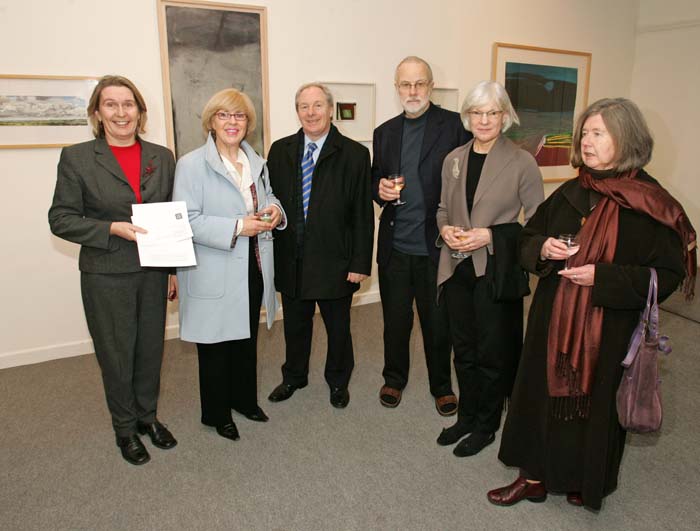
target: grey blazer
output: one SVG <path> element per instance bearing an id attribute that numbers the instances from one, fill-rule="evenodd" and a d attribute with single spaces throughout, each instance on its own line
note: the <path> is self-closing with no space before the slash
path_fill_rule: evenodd
<path id="1" fill-rule="evenodd" d="M 131 207 L 136 201 L 134 192 L 104 138 L 99 139 L 63 148 L 58 166 L 57 179 L 52 205 L 49 210 L 48 217 L 52 233 L 66 240 L 80 244 L 79 269 L 84 272 L 105 274 L 137 272 L 141 270 L 136 243 L 108 234 L 112 221 L 131 221 Z M 170 201 L 173 187 L 175 166 L 174 157 L 167 148 L 139 139 L 142 147 L 141 166 L 141 193 L 143 203 Z"/>
<path id="2" fill-rule="evenodd" d="M 532 216 L 544 198 L 544 193 L 541 173 L 533 156 L 520 148 L 504 136 L 500 136 L 486 158 L 475 194 L 471 215 L 467 212 L 466 195 L 466 181 L 468 158 L 473 140 L 449 153 L 443 162 L 441 199 L 436 216 L 438 228 L 448 225 L 459 225 L 469 228 L 488 228 L 494 225 L 517 222 L 522 207 L 526 221 Z M 452 251 L 439 236 L 436 243 L 441 249 L 437 281 L 439 286 L 450 278 L 461 259 L 451 258 Z M 488 253 L 493 254 L 493 247 L 489 245 L 471 253 L 476 277 L 485 275 Z"/>

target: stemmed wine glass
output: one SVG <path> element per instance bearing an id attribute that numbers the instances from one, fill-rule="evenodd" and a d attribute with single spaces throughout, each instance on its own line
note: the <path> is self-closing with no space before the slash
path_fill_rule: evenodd
<path id="1" fill-rule="evenodd" d="M 259 212 L 258 216 L 260 220 L 266 223 L 270 223 L 272 220 L 272 214 L 269 212 Z M 274 238 L 271 231 L 263 231 L 259 236 L 260 239 L 267 240 L 274 240 Z"/>
<path id="2" fill-rule="evenodd" d="M 392 181 L 394 189 L 400 192 L 404 188 L 405 184 L 405 180 L 403 175 L 397 174 L 392 174 L 387 176 L 388 181 Z M 392 204 L 396 206 L 406 204 L 406 202 L 401 200 L 399 196 L 399 198 L 395 200 Z"/>
<path id="3" fill-rule="evenodd" d="M 566 244 L 568 253 L 568 256 L 565 262 L 564 269 L 569 269 L 569 258 L 578 252 L 580 245 L 576 234 L 561 234 L 558 236 L 558 240 Z"/>
<path id="4" fill-rule="evenodd" d="M 455 226 L 453 227 L 455 237 L 462 240 L 467 238 L 466 233 L 467 231 L 465 227 L 461 226 Z M 461 259 L 469 257 L 471 255 L 458 251 L 453 251 L 451 254 L 452 258 Z"/>

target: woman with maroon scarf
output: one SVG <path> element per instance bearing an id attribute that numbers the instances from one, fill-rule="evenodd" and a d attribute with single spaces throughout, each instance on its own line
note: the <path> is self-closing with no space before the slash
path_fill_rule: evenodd
<path id="1" fill-rule="evenodd" d="M 697 267 L 696 234 L 680 204 L 642 169 L 651 158 L 653 141 L 641 112 L 633 102 L 619 98 L 598 100 L 580 116 L 574 134 L 572 165 L 580 169 L 578 178 L 565 183 L 540 206 L 523 231 L 520 242 L 521 266 L 540 277 L 529 314 L 528 327 L 508 415 L 504 427 L 499 457 L 506 465 L 520 468 L 520 475 L 512 484 L 488 492 L 488 500 L 497 505 L 512 505 L 524 499 L 535 502 L 545 501 L 548 491 L 566 493 L 569 503 L 600 510 L 603 497 L 615 490 L 626 434 L 618 422 L 615 397 L 622 373 L 621 363 L 647 297 L 651 266 L 657 269 L 659 300 L 666 299 L 683 280 L 683 292 L 692 298 Z M 572 257 L 557 235 L 576 233 L 580 248 Z M 563 269 L 568 256 L 568 269 Z"/>

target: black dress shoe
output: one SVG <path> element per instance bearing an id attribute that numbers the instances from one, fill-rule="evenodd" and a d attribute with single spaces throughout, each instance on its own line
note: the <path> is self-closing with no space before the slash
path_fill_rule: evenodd
<path id="1" fill-rule="evenodd" d="M 133 434 L 126 437 L 117 436 L 116 441 L 117 445 L 120 449 L 124 459 L 131 464 L 136 465 L 141 465 L 146 463 L 150 460 L 150 456 L 137 434 Z"/>
<path id="2" fill-rule="evenodd" d="M 270 419 L 258 405 L 254 410 L 250 412 L 246 412 L 235 410 L 250 420 L 258 422 L 266 422 Z"/>
<path id="3" fill-rule="evenodd" d="M 141 435 L 148 434 L 154 446 L 163 449 L 171 449 L 177 445 L 177 441 L 167 427 L 157 420 L 150 424 L 146 424 L 139 422 L 137 426 L 138 431 Z"/>
<path id="4" fill-rule="evenodd" d="M 288 399 L 293 395 L 296 390 L 301 388 L 306 387 L 306 384 L 302 385 L 298 385 L 288 384 L 283 382 L 279 385 L 272 391 L 268 397 L 268 400 L 272 402 L 279 402 L 284 401 Z"/>
<path id="5" fill-rule="evenodd" d="M 444 428 L 437 439 L 437 443 L 442 446 L 446 446 L 454 444 L 460 440 L 460 439 L 473 431 L 473 423 L 461 422 L 458 420 L 454 425 L 447 428 Z"/>
<path id="6" fill-rule="evenodd" d="M 347 387 L 342 388 L 331 388 L 330 397 L 330 402 L 333 407 L 338 408 L 344 408 L 348 405 L 350 397 Z"/>
<path id="7" fill-rule="evenodd" d="M 495 438 L 495 433 L 472 432 L 471 435 L 463 440 L 454 448 L 453 453 L 458 457 L 463 457 L 476 455 L 488 445 L 494 442 Z"/>
<path id="8" fill-rule="evenodd" d="M 236 426 L 233 422 L 224 424 L 215 427 L 217 433 L 222 437 L 235 441 L 240 439 L 239 433 Z"/>

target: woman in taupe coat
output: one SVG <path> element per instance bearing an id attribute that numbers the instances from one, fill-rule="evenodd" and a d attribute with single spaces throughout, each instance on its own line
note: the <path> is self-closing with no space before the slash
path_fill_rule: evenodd
<path id="1" fill-rule="evenodd" d="M 454 444 L 467 434 L 472 434 L 455 446 L 454 453 L 460 457 L 476 454 L 493 441 L 499 425 L 505 397 L 509 395 L 522 343 L 523 310 L 522 297 L 528 293 L 527 276 L 518 266 L 516 258 L 517 237 L 521 229 L 518 219 L 522 208 L 527 221 L 544 198 L 541 174 L 533 157 L 501 134 L 519 119 L 502 84 L 483 81 L 466 96 L 461 113 L 466 128 L 473 133 L 475 139 L 451 152 L 443 163 L 441 200 L 437 214 L 441 251 L 437 282 L 447 306 L 455 358 L 455 368 L 460 392 L 457 423 L 441 432 L 437 442 L 441 445 Z"/>

